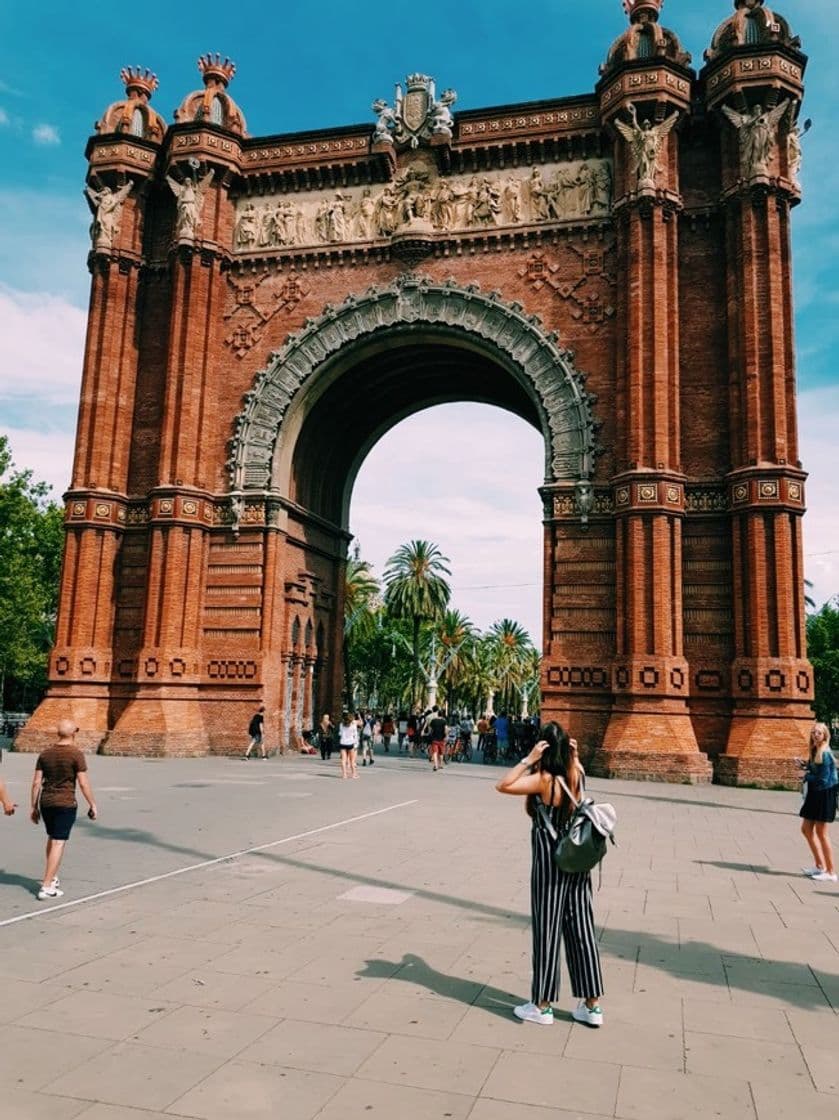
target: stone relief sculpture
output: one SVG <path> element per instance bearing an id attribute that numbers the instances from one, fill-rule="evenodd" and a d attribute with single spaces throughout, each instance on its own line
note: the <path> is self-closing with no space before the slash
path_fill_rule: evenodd
<path id="1" fill-rule="evenodd" d="M 384 143 L 417 148 L 421 141 L 426 141 L 435 136 L 451 137 L 454 122 L 451 107 L 457 100 L 456 91 L 447 88 L 437 100 L 434 78 L 421 74 L 413 74 L 406 77 L 404 94 L 400 84 L 396 84 L 393 108 L 384 99 L 376 99 L 371 106 L 378 119 L 371 139 L 374 145 Z"/>
<path id="2" fill-rule="evenodd" d="M 633 169 L 637 174 L 637 189 L 655 188 L 656 177 L 661 169 L 658 163 L 658 156 L 665 139 L 677 122 L 679 114 L 675 111 L 661 123 L 654 125 L 648 120 L 639 123 L 635 105 L 630 103 L 629 109 L 631 124 L 615 119 L 615 126 L 629 146 L 633 162 Z"/>
<path id="3" fill-rule="evenodd" d="M 94 250 L 110 250 L 113 246 L 118 234 L 123 203 L 132 189 L 132 183 L 130 180 L 115 191 L 104 184 L 97 191 L 89 185 L 85 187 L 85 192 L 94 210 L 94 219 L 90 228 L 91 243 Z"/>
<path id="4" fill-rule="evenodd" d="M 595 159 L 535 167 L 529 173 L 492 171 L 481 174 L 440 176 L 434 168 L 420 163 L 408 167 L 399 177 L 380 186 L 349 187 L 333 194 L 317 191 L 267 196 L 260 200 L 244 197 L 238 203 L 233 239 L 236 252 L 255 252 L 261 249 L 349 243 L 387 238 L 400 230 L 421 229 L 444 232 L 499 228 L 550 221 L 576 220 L 608 213 L 612 202 L 612 174 L 609 161 Z"/>
<path id="5" fill-rule="evenodd" d="M 197 182 L 192 176 L 188 176 L 180 183 L 168 174 L 166 180 L 176 199 L 177 207 L 175 234 L 176 239 L 195 239 L 200 226 L 204 195 L 214 176 L 214 172 L 212 168 Z"/>
<path id="6" fill-rule="evenodd" d="M 757 175 L 769 175 L 769 163 L 776 145 L 777 126 L 788 107 L 785 101 L 770 110 L 765 110 L 759 102 L 747 113 L 741 113 L 728 106 L 722 106 L 722 111 L 739 133 L 741 169 L 744 178 L 750 178 Z"/>

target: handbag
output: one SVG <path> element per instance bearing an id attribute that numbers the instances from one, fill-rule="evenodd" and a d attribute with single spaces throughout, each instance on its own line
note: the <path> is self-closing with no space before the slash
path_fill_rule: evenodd
<path id="1" fill-rule="evenodd" d="M 614 830 L 617 820 L 616 809 L 609 803 L 596 804 L 591 798 L 575 799 L 569 787 L 561 776 L 555 775 L 574 808 L 567 830 L 559 836 L 541 799 L 537 799 L 537 809 L 554 844 L 553 861 L 560 870 L 569 873 L 585 873 L 597 866 L 606 854 L 608 840 L 615 845 Z"/>

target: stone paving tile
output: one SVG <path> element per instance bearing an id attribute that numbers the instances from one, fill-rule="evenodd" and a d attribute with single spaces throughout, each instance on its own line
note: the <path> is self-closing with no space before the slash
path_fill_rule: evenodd
<path id="1" fill-rule="evenodd" d="M 361 1064 L 378 1048 L 385 1038 L 386 1034 L 352 1027 L 312 1023 L 288 1018 L 265 1033 L 247 1051 L 239 1055 L 240 1059 L 264 1065 L 276 1065 L 288 1068 L 351 1077 Z"/>
<path id="2" fill-rule="evenodd" d="M 142 1110 L 124 1106 L 98 1103 L 87 1107 L 85 1111 L 79 1114 L 78 1120 L 180 1120 L 176 1115 L 168 1111 L 167 1112 Z M 56 1101 L 60 1098 L 50 1098 Z"/>
<path id="3" fill-rule="evenodd" d="M 685 1052 L 686 1072 L 752 1080 L 763 1080 L 777 1075 L 790 1079 L 797 1078 L 809 1086 L 809 1075 L 798 1046 L 759 1039 L 696 1033 L 685 1031 Z"/>
<path id="4" fill-rule="evenodd" d="M 90 1059 L 107 1051 L 111 1044 L 104 1040 L 63 1034 L 59 1031 L 38 1030 L 15 1026 L 7 1026 L 3 1029 L 0 1047 L 0 1085 L 12 1085 L 19 1089 L 33 1090 L 42 1088 L 59 1075 L 85 1063 Z"/>
<path id="5" fill-rule="evenodd" d="M 246 1051 L 248 1047 L 275 1025 L 277 1020 L 271 1017 L 199 1007 L 183 1006 L 169 1013 L 133 1036 L 133 1040 L 145 1045 L 162 1047 L 174 1050 L 184 1050 L 230 1058 Z"/>
<path id="6" fill-rule="evenodd" d="M 400 1085 L 404 1084 L 423 1089 L 431 1089 L 477 1095 L 499 1055 L 498 1049 L 394 1035 L 388 1038 L 358 1070 L 356 1076 L 360 1078 Z"/>
<path id="7" fill-rule="evenodd" d="M 166 1112 L 205 1120 L 278 1120 L 312 1120 L 341 1087 L 342 1079 L 328 1074 L 308 1072 L 233 1060 L 175 1101 Z"/>
<path id="8" fill-rule="evenodd" d="M 554 1106 L 607 1115 L 613 1114 L 621 1068 L 617 1064 L 566 1058 L 546 1061 L 544 1055 L 503 1052 L 481 1090 L 480 1096 L 503 1101 L 548 1107 Z M 547 1029 L 535 1026 L 533 1030 Z"/>
<path id="9" fill-rule="evenodd" d="M 88 1106 L 87 1102 L 54 1097 L 41 1093 L 29 1092 L 15 1088 L 4 1087 L 0 1093 L 0 1104 L 3 1120 L 75 1120 Z"/>
<path id="10" fill-rule="evenodd" d="M 612 1114 L 595 1114 L 590 1111 L 569 1111 L 563 1108 L 544 1108 L 517 1103 L 513 1112 L 509 1102 L 482 1098 L 477 1101 L 473 1110 L 469 1115 L 469 1120 L 512 1120 L 514 1114 L 515 1120 L 611 1120 Z M 556 1096 L 558 1103 L 562 1103 L 562 1088 L 558 1084 Z"/>
<path id="11" fill-rule="evenodd" d="M 237 1011 L 272 989 L 274 983 L 266 977 L 250 976 L 241 976 L 215 971 L 211 968 L 199 967 L 191 970 L 178 979 L 153 990 L 151 994 L 152 998 L 160 1001 Z"/>
<path id="12" fill-rule="evenodd" d="M 47 1007 L 34 1011 L 19 1021 L 20 1026 L 49 1030 L 59 1024 L 62 1032 L 116 1041 L 123 1040 L 168 1013 L 175 1005 L 162 1004 L 150 998 L 135 997 L 131 998 L 91 991 L 84 991 L 65 996 Z"/>
<path id="13" fill-rule="evenodd" d="M 469 1005 L 458 1001 L 424 998 L 416 993 L 408 993 L 388 982 L 384 988 L 375 993 L 343 1020 L 346 1025 L 371 1030 L 385 1031 L 393 1034 L 440 1040 L 449 1038 L 458 1024 L 467 1013 Z"/>
<path id="14" fill-rule="evenodd" d="M 37 983 L 8 978 L 4 978 L 0 983 L 0 1023 L 12 1022 L 38 1008 L 59 1000 L 63 994 L 63 990 L 51 984 Z"/>
<path id="15" fill-rule="evenodd" d="M 788 1019 L 781 1009 L 749 1006 L 735 1000 L 732 1007 L 724 1011 L 711 1002 L 686 998 L 684 1002 L 684 1023 L 686 1031 L 761 1040 L 789 1044 L 794 1042 Z"/>
<path id="16" fill-rule="evenodd" d="M 280 1018 L 291 1017 L 305 1021 L 329 1024 L 339 1024 L 370 997 L 370 989 L 360 981 L 332 985 L 304 984 L 289 980 L 274 986 L 264 994 L 253 1000 L 242 1009 L 248 1012 Z"/>
<path id="17" fill-rule="evenodd" d="M 219 1057 L 145 1046 L 132 1042 L 122 1042 L 46 1085 L 46 1091 L 55 1095 L 80 1098 L 130 1107 L 163 1110 L 177 1098 L 218 1068 L 222 1061 Z"/>
<path id="18" fill-rule="evenodd" d="M 555 1012 L 552 1029 L 533 1029 L 514 1017 L 511 1010 L 513 1003 L 508 1001 L 501 1008 L 478 1004 L 468 1008 L 449 1037 L 452 1042 L 501 1048 L 506 1051 L 523 1051 L 561 1057 L 573 1026 L 569 1012 Z"/>
<path id="19" fill-rule="evenodd" d="M 419 1089 L 406 1085 L 396 1085 L 354 1078 L 346 1082 L 317 1115 L 317 1120 L 391 1120 L 394 1116 L 408 1120 L 465 1120 L 474 1116 L 474 1097 L 466 1095 Z M 541 1120 L 534 1118 L 522 1116 L 522 1120 Z M 511 1120 L 508 1105 L 506 1120 Z M 554 1114 L 553 1120 L 563 1119 Z"/>
<path id="20" fill-rule="evenodd" d="M 627 1068 L 622 1069 L 617 1104 L 614 1115 L 622 1120 L 649 1120 L 653 1117 L 660 1117 L 664 1120 L 737 1120 L 756 1120 L 748 1081 L 722 1076 L 706 1077 L 691 1073 L 674 1073 L 661 1070 Z"/>
<path id="21" fill-rule="evenodd" d="M 757 1111 L 758 1120 L 835 1120 L 839 1112 L 839 1102 L 836 1095 L 817 1092 L 811 1087 L 792 1083 L 784 1084 L 774 1081 L 769 1085 L 757 1081 L 752 1083 L 752 1090 Z"/>

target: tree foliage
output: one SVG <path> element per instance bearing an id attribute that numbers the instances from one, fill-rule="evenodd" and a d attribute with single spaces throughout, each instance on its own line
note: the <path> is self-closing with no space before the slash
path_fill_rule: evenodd
<path id="1" fill-rule="evenodd" d="M 49 499 L 49 488 L 45 483 L 35 482 L 31 471 L 16 469 L 7 437 L 0 435 L 0 708 L 27 708 L 37 699 L 45 684 L 47 657 L 53 641 L 63 539 L 63 510 Z"/>
<path id="2" fill-rule="evenodd" d="M 421 624 L 440 618 L 446 610 L 450 597 L 450 586 L 445 577 L 451 575 L 448 558 L 444 557 L 436 544 L 422 540 L 414 540 L 399 548 L 389 560 L 384 572 L 385 592 L 385 604 L 389 613 L 394 619 L 410 619 L 412 627 L 412 654 L 414 666 L 412 697 L 418 699 Z"/>
<path id="3" fill-rule="evenodd" d="M 820 610 L 807 617 L 807 629 L 808 656 L 814 668 L 815 680 L 815 710 L 818 719 L 830 725 L 839 719 L 839 597 L 835 597 L 824 604 Z"/>

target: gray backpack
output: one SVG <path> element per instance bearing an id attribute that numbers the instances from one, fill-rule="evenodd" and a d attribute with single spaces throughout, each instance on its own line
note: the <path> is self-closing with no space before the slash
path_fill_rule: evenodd
<path id="1" fill-rule="evenodd" d="M 548 832 L 555 845 L 553 859 L 558 868 L 567 873 L 583 873 L 591 870 L 600 863 L 607 850 L 607 840 L 615 844 L 614 831 L 617 815 L 613 805 L 605 803 L 597 804 L 589 798 L 576 801 L 562 776 L 556 775 L 557 779 L 574 807 L 574 811 L 567 829 L 561 837 L 557 834 L 546 808 L 539 797 L 537 807 Z"/>

